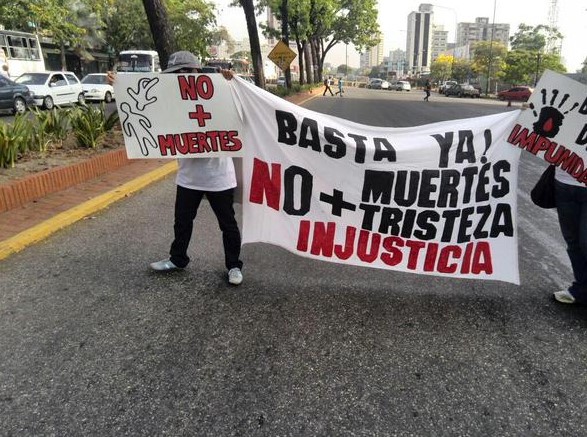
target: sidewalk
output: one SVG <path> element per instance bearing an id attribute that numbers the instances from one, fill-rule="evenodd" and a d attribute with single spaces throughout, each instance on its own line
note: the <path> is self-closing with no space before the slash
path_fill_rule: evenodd
<path id="1" fill-rule="evenodd" d="M 46 238 L 55 232 L 77 221 L 85 218 L 117 201 L 134 193 L 154 182 L 175 173 L 177 166 L 175 160 L 161 159 L 135 160 L 126 165 L 97 177 L 64 190 L 53 193 L 14 209 L 0 213 L 0 260 Z M 294 103 L 301 104 L 319 94 L 320 88 L 315 88 L 312 93 L 303 93 L 287 98 Z"/>
<path id="2" fill-rule="evenodd" d="M 125 197 L 130 195 L 146 186 L 175 172 L 178 165 L 174 160 L 133 160 L 129 164 L 90 180 L 61 191 L 47 195 L 35 201 L 30 202 L 21 207 L 0 213 L 0 260 L 5 258 L 65 227 L 96 212 Z"/>

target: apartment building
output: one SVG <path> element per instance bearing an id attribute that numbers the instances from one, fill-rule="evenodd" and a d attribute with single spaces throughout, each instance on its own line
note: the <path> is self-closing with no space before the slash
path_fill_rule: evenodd
<path id="1" fill-rule="evenodd" d="M 381 38 L 381 42 L 379 44 L 360 54 L 360 69 L 366 69 L 381 65 L 383 63 L 384 55 L 384 49 L 383 38 Z"/>
<path id="2" fill-rule="evenodd" d="M 407 42 L 406 46 L 407 58 L 407 65 L 409 74 L 416 75 L 429 73 L 432 56 L 433 26 L 433 4 L 420 4 L 418 10 L 410 13 L 408 16 L 407 27 Z"/>
<path id="3" fill-rule="evenodd" d="M 448 43 L 448 31 L 444 30 L 444 25 L 433 25 L 431 48 L 431 60 L 434 61 L 442 53 L 446 52 L 449 46 Z"/>
<path id="4" fill-rule="evenodd" d="M 469 50 L 465 51 L 465 57 L 470 58 L 472 54 L 472 50 L 476 42 L 483 41 L 491 41 L 498 42 L 508 47 L 509 43 L 510 25 L 505 23 L 491 23 L 487 17 L 477 17 L 474 23 L 468 23 L 464 22 L 458 23 L 457 32 L 457 47 L 469 47 Z"/>

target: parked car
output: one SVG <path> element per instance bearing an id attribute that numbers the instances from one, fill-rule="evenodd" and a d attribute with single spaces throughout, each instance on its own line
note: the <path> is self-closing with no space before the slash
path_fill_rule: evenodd
<path id="1" fill-rule="evenodd" d="M 392 89 L 398 91 L 411 91 L 411 86 L 410 82 L 406 81 L 396 81 L 391 88 Z"/>
<path id="2" fill-rule="evenodd" d="M 456 84 L 444 91 L 445 96 L 451 96 L 453 95 L 459 97 L 464 97 L 479 98 L 480 94 L 479 90 L 472 85 L 468 84 Z"/>
<path id="3" fill-rule="evenodd" d="M 57 72 L 24 73 L 15 80 L 15 82 L 27 86 L 33 93 L 35 105 L 40 106 L 46 109 L 52 109 L 55 105 L 80 104 L 85 104 L 85 99 L 82 84 L 73 72 L 61 71 Z"/>
<path id="4" fill-rule="evenodd" d="M 27 86 L 16 83 L 2 75 L 0 75 L 0 110 L 10 110 L 15 114 L 20 114 L 25 112 L 27 108 L 34 105 L 33 94 Z"/>
<path id="5" fill-rule="evenodd" d="M 389 82 L 382 79 L 377 78 L 373 78 L 369 83 L 367 87 L 371 89 L 389 89 L 390 85 Z"/>
<path id="6" fill-rule="evenodd" d="M 92 73 L 94 74 L 89 74 L 84 77 L 81 82 L 85 99 L 89 101 L 103 101 L 109 104 L 114 98 L 114 90 L 112 85 L 108 84 L 107 79 L 107 73 Z"/>
<path id="7" fill-rule="evenodd" d="M 453 86 L 458 84 L 458 82 L 450 80 L 444 82 L 439 86 L 438 90 L 439 94 L 443 94 L 446 90 Z"/>
<path id="8" fill-rule="evenodd" d="M 276 82 L 277 86 L 285 87 L 286 85 L 286 80 L 285 76 L 279 76 Z"/>
<path id="9" fill-rule="evenodd" d="M 511 101 L 520 101 L 524 102 L 528 100 L 533 91 L 533 88 L 526 86 L 518 86 L 502 91 L 498 92 L 497 96 L 499 100 L 506 101 L 504 100 Z"/>

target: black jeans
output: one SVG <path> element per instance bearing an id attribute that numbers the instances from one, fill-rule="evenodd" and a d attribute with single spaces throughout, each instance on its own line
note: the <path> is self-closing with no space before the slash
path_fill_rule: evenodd
<path id="1" fill-rule="evenodd" d="M 193 223 L 202 199 L 206 196 L 217 218 L 219 226 L 222 232 L 225 257 L 225 265 L 228 270 L 235 267 L 242 268 L 242 262 L 240 261 L 241 237 L 237 222 L 235 218 L 235 212 L 233 206 L 233 197 L 234 189 L 217 192 L 192 190 L 177 185 L 174 231 L 175 237 L 170 250 L 170 260 L 177 266 L 183 268 L 190 262 L 187 252 L 193 229 Z"/>
<path id="2" fill-rule="evenodd" d="M 587 303 L 587 187 L 574 186 L 555 181 L 555 189 L 556 203 L 559 221 L 563 237 L 567 245 L 567 252 L 571 262 L 571 266 L 574 274 L 575 280 L 568 290 L 580 303 Z"/>

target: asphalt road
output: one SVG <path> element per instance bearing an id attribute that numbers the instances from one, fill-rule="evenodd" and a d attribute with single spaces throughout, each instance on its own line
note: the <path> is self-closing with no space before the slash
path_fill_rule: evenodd
<path id="1" fill-rule="evenodd" d="M 454 280 L 309 261 L 263 243 L 243 247 L 245 282 L 237 288 L 226 285 L 220 234 L 208 204 L 203 204 L 190 250 L 194 260 L 185 271 L 160 276 L 149 271 L 147 263 L 165 257 L 171 240 L 174 193 L 173 178 L 168 178 L 0 263 L 0 436 L 587 436 L 586 408 L 587 402 L 587 313 L 585 308 L 559 305 L 550 300 L 552 292 L 565 286 L 572 276 L 553 211 L 538 209 L 529 202 L 528 192 L 543 167 L 536 159 L 526 158 L 521 162 L 519 202 L 520 286 L 491 281 Z M 367 124 L 395 126 L 417 125 L 447 119 L 470 117 L 509 110 L 502 104 L 447 98 L 433 94 L 430 103 L 422 102 L 423 92 L 400 93 L 371 90 L 349 90 L 344 98 L 321 97 L 308 102 L 307 107 Z"/>

